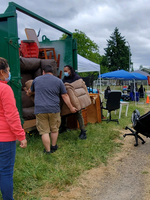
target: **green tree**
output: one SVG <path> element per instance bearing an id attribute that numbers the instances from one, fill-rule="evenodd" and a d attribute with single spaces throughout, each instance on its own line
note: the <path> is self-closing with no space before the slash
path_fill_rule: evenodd
<path id="1" fill-rule="evenodd" d="M 100 64 L 100 70 L 101 74 L 109 72 L 109 71 L 106 65 L 107 59 L 107 57 L 103 55 L 102 57 L 101 55 Z"/>
<path id="2" fill-rule="evenodd" d="M 76 28 L 74 33 L 73 31 L 73 39 L 76 39 L 77 43 L 77 53 L 82 56 L 94 62 L 99 64 L 100 62 L 100 57 L 101 57 L 99 53 L 99 46 L 87 36 L 84 32 L 80 31 L 77 29 Z M 65 35 L 64 33 L 60 39 L 66 39 L 67 37 L 66 33 Z"/>
<path id="3" fill-rule="evenodd" d="M 139 70 L 142 70 L 143 68 L 143 66 L 141 64 L 139 67 Z"/>
<path id="4" fill-rule="evenodd" d="M 73 39 L 76 39 L 77 43 L 77 53 L 82 56 L 98 64 L 100 64 L 101 57 L 99 53 L 99 46 L 93 41 L 83 32 L 77 29 L 76 28 L 74 33 L 73 31 Z M 92 76 L 98 77 L 98 72 L 87 72 L 83 73 L 79 73 L 79 75 L 84 76 L 84 77 L 90 75 L 94 75 Z M 66 33 L 65 35 L 64 33 L 61 38 L 60 37 L 60 41 L 62 39 L 66 39 L 67 37 Z"/>
<path id="5" fill-rule="evenodd" d="M 129 59 L 131 65 L 131 57 L 130 46 L 129 48 L 126 44 L 126 41 L 124 37 L 122 37 L 120 33 L 118 28 L 115 28 L 115 29 L 111 36 L 109 40 L 107 40 L 107 48 L 103 49 L 105 50 L 105 55 L 106 57 L 104 65 L 105 67 L 106 65 L 109 71 L 113 71 L 123 69 L 129 71 Z M 129 58 L 130 55 L 130 60 Z"/>

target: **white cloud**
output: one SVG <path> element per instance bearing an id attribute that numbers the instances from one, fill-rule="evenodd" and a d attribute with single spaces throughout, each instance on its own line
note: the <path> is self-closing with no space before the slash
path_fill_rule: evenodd
<path id="1" fill-rule="evenodd" d="M 15 0 L 14 2 L 24 7 L 58 25 L 72 32 L 76 29 L 83 31 L 87 36 L 99 45 L 100 49 L 100 54 L 103 54 L 107 44 L 106 40 L 108 40 L 116 27 L 119 28 L 119 31 L 125 38 L 130 44 L 132 56 L 132 60 L 134 68 L 137 69 L 141 65 L 150 67 L 150 61 L 149 57 L 150 53 L 150 27 L 149 29 L 150 4 L 149 0 L 128 0 L 124 1 L 116 0 L 92 0 L 49 0 L 24 0 L 26 1 Z M 40 27 L 41 29 L 41 35 L 45 35 L 52 40 L 57 39 L 62 35 L 62 33 L 27 16 L 18 12 L 18 20 L 19 36 L 22 40 L 26 38 L 24 30 L 25 27 L 33 27 L 37 33 Z M 9 0 L 0 0 L 0 13 L 4 12 L 8 5 Z"/>

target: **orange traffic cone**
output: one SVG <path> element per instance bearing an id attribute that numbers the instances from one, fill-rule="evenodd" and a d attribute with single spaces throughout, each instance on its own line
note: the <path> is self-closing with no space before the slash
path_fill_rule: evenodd
<path id="1" fill-rule="evenodd" d="M 149 102 L 149 96 L 147 95 L 146 103 L 148 104 Z"/>

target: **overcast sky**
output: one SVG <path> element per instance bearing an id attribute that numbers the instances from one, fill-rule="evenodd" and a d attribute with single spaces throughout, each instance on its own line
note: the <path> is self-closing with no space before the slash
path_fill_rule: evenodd
<path id="1" fill-rule="evenodd" d="M 132 60 L 134 69 L 139 69 L 140 64 L 144 67 L 150 68 L 150 0 L 26 0 L 22 1 L 18 0 L 14 0 L 14 2 L 37 14 L 62 27 L 66 29 L 71 32 L 74 32 L 75 29 L 82 31 L 92 40 L 99 45 L 100 51 L 100 55 L 104 55 L 104 50 L 107 46 L 107 42 L 106 40 L 110 39 L 111 34 L 114 32 L 115 27 L 117 27 L 122 37 L 123 35 L 130 45 L 132 55 L 131 60 Z M 17 11 L 18 17 L 18 33 L 21 40 L 26 38 L 24 30 L 26 28 L 34 28 L 37 33 L 40 27 L 41 29 L 41 35 L 46 35 L 50 40 L 57 39 L 61 38 L 62 33 L 35 20 Z M 4 12 L 8 6 L 8 0 L 0 0 L 0 13 Z"/>

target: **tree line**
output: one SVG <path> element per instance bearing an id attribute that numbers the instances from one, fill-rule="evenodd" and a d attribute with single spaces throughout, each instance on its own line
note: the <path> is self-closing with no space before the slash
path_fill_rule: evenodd
<path id="1" fill-rule="evenodd" d="M 133 68 L 133 64 L 131 60 L 131 56 L 132 56 L 130 48 L 124 36 L 121 36 L 121 33 L 119 33 L 119 29 L 116 27 L 110 37 L 107 41 L 107 46 L 104 50 L 104 55 L 100 55 L 99 50 L 99 46 L 93 41 L 83 32 L 77 29 L 73 32 L 73 39 L 76 39 L 77 43 L 77 53 L 82 56 L 98 64 L 100 64 L 101 68 L 101 74 L 112 71 L 123 69 L 127 71 L 134 71 Z M 97 75 L 98 75 L 98 72 L 89 72 L 85 73 L 82 73 L 82 76 L 86 76 L 90 74 Z M 64 33 L 60 39 L 66 39 L 67 35 L 65 34 Z"/>

